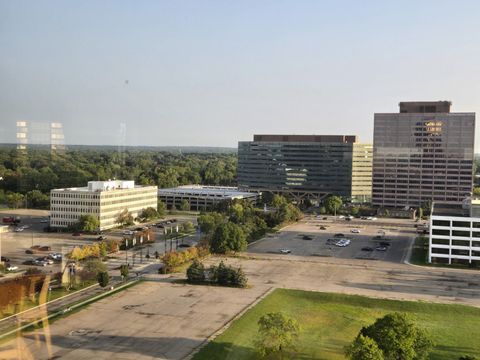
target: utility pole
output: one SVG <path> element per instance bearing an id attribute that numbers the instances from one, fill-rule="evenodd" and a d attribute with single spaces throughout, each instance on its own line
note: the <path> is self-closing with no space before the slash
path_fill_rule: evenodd
<path id="1" fill-rule="evenodd" d="M 125 263 L 128 267 L 128 239 L 125 238 Z"/>

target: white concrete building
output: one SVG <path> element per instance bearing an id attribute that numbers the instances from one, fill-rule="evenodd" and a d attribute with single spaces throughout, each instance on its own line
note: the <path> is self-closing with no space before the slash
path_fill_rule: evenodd
<path id="1" fill-rule="evenodd" d="M 480 265 L 480 217 L 478 204 L 472 201 L 472 204 L 465 204 L 462 206 L 451 206 L 436 204 L 432 207 L 432 214 L 430 220 L 428 262 L 453 264 L 457 263 L 464 264 Z"/>
<path id="2" fill-rule="evenodd" d="M 158 189 L 158 194 L 159 200 L 163 202 L 170 208 L 174 205 L 178 209 L 179 209 L 183 200 L 189 201 L 190 210 L 197 211 L 206 210 L 213 205 L 226 200 L 243 199 L 247 199 L 253 202 L 257 200 L 259 193 L 253 192 L 239 191 L 237 187 L 215 186 L 191 185 L 187 185 L 174 188 Z"/>
<path id="3" fill-rule="evenodd" d="M 119 213 L 126 209 L 131 213 L 134 218 L 137 217 L 141 210 L 150 207 L 157 208 L 157 186 L 141 186 L 135 185 L 134 181 L 114 180 L 108 181 L 89 181 L 87 187 L 56 189 L 51 190 L 50 199 L 50 226 L 54 228 L 65 228 L 76 223 L 81 215 L 91 214 L 97 217 L 100 222 L 100 230 L 108 229 L 117 226 L 116 219 Z"/>

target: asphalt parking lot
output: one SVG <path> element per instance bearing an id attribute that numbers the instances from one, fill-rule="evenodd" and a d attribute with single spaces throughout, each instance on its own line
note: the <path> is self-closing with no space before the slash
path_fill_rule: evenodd
<path id="1" fill-rule="evenodd" d="M 53 252 L 65 254 L 71 251 L 74 247 L 92 243 L 97 241 L 98 235 L 91 235 L 83 234 L 80 236 L 72 236 L 72 233 L 47 233 L 42 230 L 49 224 L 44 221 L 48 218 L 49 212 L 44 210 L 21 209 L 0 211 L 0 216 L 17 216 L 21 218 L 20 226 L 27 225 L 28 227 L 20 232 L 14 232 L 14 226 L 10 226 L 10 231 L 0 235 L 1 247 L 1 255 L 10 259 L 9 263 L 19 268 L 18 271 L 11 273 L 10 276 L 20 273 L 30 267 L 38 268 L 44 271 L 53 273 L 61 271 L 62 264 L 58 262 L 47 266 L 42 266 L 24 265 L 25 261 L 39 258 Z M 156 242 L 148 246 L 151 254 L 158 250 L 161 254 L 165 249 L 165 242 L 163 241 L 163 235 L 164 229 L 152 227 L 155 234 Z M 123 239 L 122 229 L 113 229 L 104 233 L 107 239 Z M 35 251 L 35 254 L 27 254 L 25 251 L 35 245 L 45 246 L 49 246 L 52 250 L 41 252 Z M 187 216 L 174 216 L 178 221 L 179 225 L 187 220 L 196 223 L 195 218 Z M 191 244 L 197 241 L 196 237 L 192 237 L 185 240 L 185 243 Z M 137 248 L 137 262 L 139 259 L 140 252 Z M 127 254 L 131 257 L 135 254 L 131 251 Z M 167 225 L 175 227 L 178 223 Z M 146 249 L 142 253 L 146 255 Z M 175 241 L 172 247 L 175 248 Z"/>
<path id="2" fill-rule="evenodd" d="M 332 257 L 346 259 L 360 259 L 381 260 L 393 262 L 403 262 L 408 252 L 411 242 L 415 235 L 414 221 L 405 219 L 389 219 L 367 220 L 355 219 L 348 221 L 330 216 L 326 219 L 310 216 L 298 223 L 288 226 L 275 234 L 269 234 L 265 238 L 250 246 L 247 252 L 256 253 L 279 253 L 283 249 L 290 250 L 290 255 Z M 334 239 L 336 234 L 343 234 L 340 238 L 350 239 L 350 245 L 343 247 L 336 246 L 328 239 Z M 383 251 L 375 250 L 382 243 L 391 244 Z M 373 251 L 364 251 L 369 247 Z M 357 231 L 360 233 L 352 233 L 352 230 Z"/>

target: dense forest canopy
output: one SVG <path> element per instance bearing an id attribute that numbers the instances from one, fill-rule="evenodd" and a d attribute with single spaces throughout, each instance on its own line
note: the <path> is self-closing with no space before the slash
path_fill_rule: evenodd
<path id="1" fill-rule="evenodd" d="M 86 186 L 87 182 L 92 180 L 125 179 L 133 180 L 142 185 L 156 185 L 161 188 L 190 184 L 223 185 L 232 186 L 236 185 L 236 171 L 237 157 L 235 153 L 182 153 L 162 152 L 155 150 L 129 148 L 122 152 L 112 149 L 79 149 L 53 152 L 45 149 L 29 149 L 25 151 L 8 148 L 0 148 L 0 198 L 11 192 L 25 194 L 33 190 L 37 190 L 46 195 L 54 188 Z"/>

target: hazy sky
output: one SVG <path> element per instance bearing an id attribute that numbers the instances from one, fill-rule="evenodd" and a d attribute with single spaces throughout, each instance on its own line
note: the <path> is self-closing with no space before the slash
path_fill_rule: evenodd
<path id="1" fill-rule="evenodd" d="M 255 133 L 336 134 L 358 134 L 363 141 L 372 141 L 373 112 L 398 112 L 398 101 L 419 100 L 452 100 L 453 111 L 480 112 L 480 1 L 359 1 L 243 0 L 99 1 L 40 1 L 0 0 L 0 142 L 15 142 L 15 121 L 20 120 L 39 122 L 55 121 L 64 123 L 66 142 L 70 144 L 118 144 L 121 124 L 126 122 L 126 145 L 179 145 L 236 146 L 238 140 L 250 140 Z"/>

